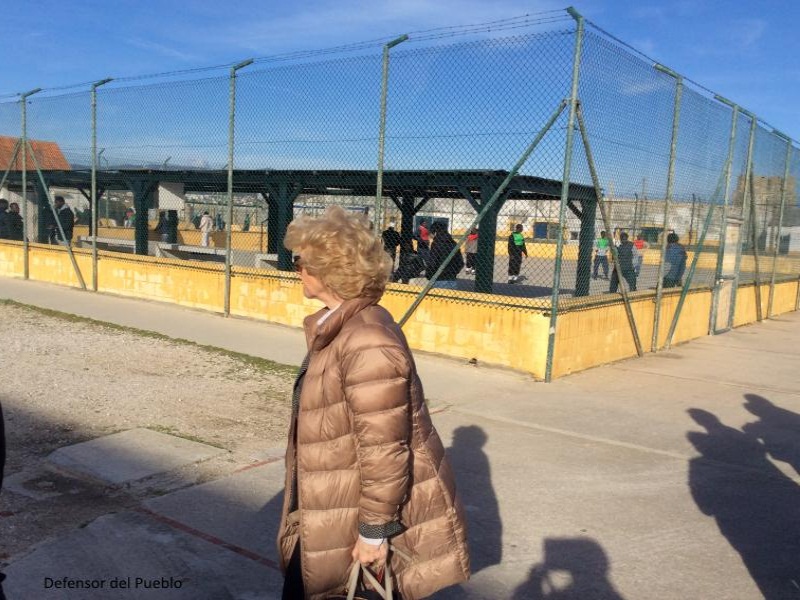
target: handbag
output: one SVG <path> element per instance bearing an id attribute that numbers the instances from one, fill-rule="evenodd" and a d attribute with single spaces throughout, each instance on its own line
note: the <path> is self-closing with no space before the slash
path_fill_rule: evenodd
<path id="1" fill-rule="evenodd" d="M 351 568 L 347 586 L 347 594 L 328 596 L 329 600 L 403 600 L 394 588 L 394 583 L 391 570 L 390 557 L 387 556 L 383 577 L 383 583 L 379 582 L 376 576 L 366 567 L 356 561 Z M 390 545 L 390 551 L 393 551 L 409 563 L 411 559 L 403 552 L 396 549 Z M 371 585 L 373 589 L 366 589 L 365 580 Z"/>

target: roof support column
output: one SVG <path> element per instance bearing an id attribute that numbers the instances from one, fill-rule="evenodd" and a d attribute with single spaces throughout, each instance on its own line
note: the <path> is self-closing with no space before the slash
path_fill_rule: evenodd
<path id="1" fill-rule="evenodd" d="M 134 196 L 135 224 L 135 255 L 149 255 L 148 238 L 149 234 L 148 215 L 148 211 L 152 202 L 152 192 L 156 182 L 146 179 L 133 179 L 128 182 L 128 186 Z"/>
<path id="2" fill-rule="evenodd" d="M 579 237 L 579 245 L 576 272 L 575 297 L 589 296 L 590 281 L 591 279 L 592 257 L 595 234 L 595 228 L 597 205 L 596 200 L 588 199 L 580 200 L 581 208 L 581 212 L 579 216 L 581 223 Z"/>

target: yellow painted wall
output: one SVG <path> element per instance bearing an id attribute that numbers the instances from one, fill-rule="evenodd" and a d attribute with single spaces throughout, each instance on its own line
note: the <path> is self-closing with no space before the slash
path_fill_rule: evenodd
<path id="1" fill-rule="evenodd" d="M 532 373 L 537 377 L 544 377 L 549 319 L 541 312 L 513 310 L 496 306 L 468 304 L 459 299 L 459 293 L 451 290 L 434 290 L 422 303 L 403 328 L 411 348 L 467 359 L 477 358 L 480 362 L 508 367 Z M 235 273 L 231 286 L 231 312 L 236 315 L 268 320 L 292 326 L 301 326 L 303 318 L 319 309 L 319 302 L 305 299 L 297 277 L 291 274 L 257 275 L 250 272 Z M 398 319 L 403 315 L 414 299 L 414 294 L 409 292 L 402 286 L 391 284 L 380 303 Z M 522 351 L 514 339 L 530 341 Z"/>
<path id="2" fill-rule="evenodd" d="M 542 310 L 511 308 L 488 304 L 474 304 L 480 298 L 471 293 L 469 304 L 458 291 L 432 290 L 403 329 L 412 348 L 522 370 L 542 379 L 545 373 L 549 315 Z M 219 263 L 197 263 L 100 251 L 98 266 L 99 291 L 146 299 L 157 300 L 214 311 L 221 311 L 224 304 L 224 267 Z M 602 364 L 634 356 L 636 352 L 624 307 L 618 303 L 599 304 L 590 307 L 563 309 L 558 318 L 553 376 L 557 377 Z M 250 317 L 300 327 L 304 317 L 319 309 L 320 303 L 305 299 L 297 276 L 293 273 L 263 272 L 235 269 L 231 285 L 231 311 L 234 315 Z M 78 283 L 68 253 L 60 247 L 30 243 L 30 279 L 75 287 Z M 672 343 L 684 342 L 707 334 L 712 295 L 710 290 L 695 290 L 688 295 Z M 650 351 L 655 304 L 651 292 L 635 295 L 632 307 L 644 351 Z M 19 277 L 23 276 L 22 243 L 5 241 L 0 244 L 0 276 Z M 414 300 L 414 292 L 403 286 L 391 284 L 381 302 L 398 320 Z M 756 321 L 754 285 L 744 285 L 738 291 L 734 326 Z M 773 305 L 775 315 L 794 310 L 799 281 L 776 283 Z M 677 290 L 664 293 L 658 344 L 663 346 L 679 296 Z M 88 287 L 92 278 L 90 249 L 75 249 L 74 253 Z M 765 316 L 770 285 L 762 285 L 762 309 Z M 497 296 L 486 295 L 486 299 L 497 303 Z"/>
<path id="3" fill-rule="evenodd" d="M 24 267 L 22 242 L 16 242 L 4 240 L 0 245 L 0 276 L 7 277 L 24 277 Z"/>
<path id="4" fill-rule="evenodd" d="M 734 314 L 733 326 L 737 327 L 758 321 L 757 320 L 757 303 L 756 286 L 753 284 L 740 285 L 736 293 L 736 304 Z M 761 297 L 761 303 L 762 317 L 766 316 L 769 290 L 769 285 L 760 285 Z"/>
<path id="5" fill-rule="evenodd" d="M 266 253 L 267 234 L 256 230 L 246 232 L 232 231 L 232 247 L 237 250 L 241 250 Z M 102 227 L 98 227 L 98 237 L 104 237 L 134 241 L 135 228 L 113 227 Z M 199 246 L 201 241 L 201 231 L 194 229 L 178 229 L 178 244 Z M 226 247 L 226 231 L 213 231 L 210 236 L 210 247 Z M 89 236 L 88 225 L 77 225 L 74 229 L 74 237 L 75 241 L 80 236 Z M 149 241 L 160 241 L 160 234 L 153 231 L 157 221 L 151 221 L 148 228 L 149 232 L 148 237 Z"/>
<path id="6" fill-rule="evenodd" d="M 184 306 L 214 311 L 221 311 L 224 304 L 224 266 L 220 264 L 208 264 L 188 266 L 185 261 L 160 259 L 102 252 L 98 265 L 98 290 L 133 297 L 171 302 Z"/>
<path id="7" fill-rule="evenodd" d="M 40 244 L 29 244 L 29 277 L 34 280 L 80 288 L 80 283 L 68 254 L 63 247 Z M 73 249 L 74 256 L 86 284 L 91 286 L 91 279 L 92 259 L 90 250 Z M 22 253 L 22 246 L 20 245 L 20 253 Z"/>
<path id="8" fill-rule="evenodd" d="M 800 287 L 800 281 L 796 280 L 786 282 L 776 283 L 773 300 L 772 315 L 778 315 L 795 311 L 798 294 L 798 287 Z"/>
<path id="9" fill-rule="evenodd" d="M 636 348 L 624 304 L 615 303 L 562 312 L 558 315 L 553 368 L 553 378 L 611 362 L 636 356 Z M 712 296 L 711 290 L 699 290 L 688 293 L 672 341 L 673 345 L 707 335 Z M 632 302 L 631 309 L 638 332 L 642 350 L 648 353 L 651 349 L 655 305 L 653 293 Z M 664 292 L 660 316 L 658 343 L 660 348 L 664 346 L 667 336 L 680 296 L 680 292 Z"/>
<path id="10" fill-rule="evenodd" d="M 266 253 L 267 236 L 265 231 L 253 230 L 248 232 L 232 231 L 232 248 L 239 250 Z M 529 257 L 555 260 L 557 246 L 555 242 L 538 241 L 534 242 L 528 241 L 526 245 Z M 780 273 L 800 273 L 800 255 L 783 256 L 777 258 L 776 270 Z M 102 227 L 98 228 L 98 236 L 129 240 L 134 240 L 134 229 L 121 227 Z M 194 229 L 178 229 L 178 243 L 186 245 L 200 245 L 201 231 Z M 704 251 L 698 260 L 698 269 L 715 269 L 717 261 L 717 251 Z M 651 246 L 644 254 L 644 264 L 655 265 L 659 264 L 661 253 L 659 246 Z M 578 254 L 578 243 L 570 242 L 563 245 L 563 260 L 576 261 Z M 226 231 L 216 231 L 211 233 L 210 242 L 211 247 L 226 247 Z M 755 261 L 753 256 L 745 254 L 741 258 L 741 270 L 750 272 L 754 271 Z M 772 256 L 759 256 L 759 265 L 763 272 L 772 271 Z M 507 256 L 507 241 L 502 239 L 495 242 L 495 256 Z M 90 235 L 86 225 L 77 225 L 74 230 L 74 238 Z M 160 235 L 152 231 L 157 222 L 152 220 L 149 224 L 149 240 L 160 241 Z M 687 265 L 692 263 L 694 252 L 690 250 L 687 254 Z"/>
<path id="11" fill-rule="evenodd" d="M 740 326 L 756 322 L 758 317 L 757 310 L 756 288 L 755 284 L 747 284 L 739 287 L 737 291 L 734 319 L 734 327 Z M 788 281 L 786 282 L 776 283 L 773 300 L 773 316 L 794 311 L 798 288 L 798 281 Z M 761 293 L 761 309 L 762 318 L 766 318 L 769 298 L 769 284 L 760 285 Z"/>

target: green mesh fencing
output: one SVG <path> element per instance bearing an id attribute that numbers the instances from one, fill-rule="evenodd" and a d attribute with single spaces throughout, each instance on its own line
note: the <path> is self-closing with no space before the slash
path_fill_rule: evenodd
<path id="1" fill-rule="evenodd" d="M 318 215 L 334 203 L 367 216 L 395 261 L 394 292 L 418 295 L 441 266 L 437 287 L 454 289 L 453 300 L 469 303 L 491 302 L 516 310 L 549 310 L 555 297 L 563 308 L 647 298 L 660 304 L 662 294 L 712 289 L 720 328 L 731 319 L 736 285 L 785 281 L 800 275 L 800 209 L 797 186 L 800 157 L 792 147 L 786 179 L 787 140 L 760 123 L 750 146 L 752 116 L 629 48 L 589 22 L 578 28 L 574 14 L 551 12 L 475 26 L 417 32 L 385 51 L 380 42 L 263 58 L 239 67 L 233 80 L 228 67 L 113 81 L 96 88 L 97 214 L 91 214 L 92 88 L 45 91 L 27 98 L 27 136 L 41 157 L 42 174 L 29 170 L 28 239 L 50 244 L 45 190 L 64 197 L 76 217 L 72 247 L 90 247 L 92 218 L 97 223 L 97 248 L 110 253 L 148 255 L 175 265 L 229 264 L 231 276 L 291 276 L 291 252 L 282 246 L 286 226 L 300 214 Z M 17 98 L 0 98 L 0 135 L 10 138 L 0 157 L 10 171 L 2 193 L 14 199 L 21 193 L 21 170 L 10 158 L 21 132 L 21 105 Z M 576 98 L 571 98 L 576 45 L 580 50 Z M 458 258 L 447 259 L 452 239 L 461 242 Z M 569 134 L 572 138 L 571 167 L 564 179 Z M 385 67 L 385 131 L 380 132 Z M 571 109 L 577 111 L 573 131 L 567 131 Z"/>

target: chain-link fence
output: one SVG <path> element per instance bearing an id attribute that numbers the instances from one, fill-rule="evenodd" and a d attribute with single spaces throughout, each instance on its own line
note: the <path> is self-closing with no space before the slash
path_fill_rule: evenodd
<path id="1" fill-rule="evenodd" d="M 655 329 L 673 327 L 681 312 L 658 325 L 662 297 L 710 288 L 715 294 L 712 330 L 730 328 L 738 286 L 755 283 L 774 284 L 800 274 L 800 210 L 796 182 L 800 169 L 800 155 L 790 139 L 770 129 L 750 113 L 643 56 L 570 10 L 538 14 L 481 25 L 415 32 L 403 38 L 246 61 L 221 74 L 213 69 L 95 83 L 89 89 L 30 92 L 21 101 L 0 100 L 2 195 L 25 205 L 27 242 L 64 245 L 57 230 L 67 224 L 68 247 L 155 257 L 174 266 L 225 263 L 227 295 L 232 275 L 292 276 L 291 254 L 281 244 L 288 223 L 299 214 L 318 214 L 334 203 L 367 215 L 395 261 L 394 290 L 426 295 L 434 285 L 459 302 L 503 304 L 511 309 L 549 311 L 554 331 L 558 311 L 600 303 L 625 302 L 636 335 L 630 303 L 652 298 L 656 305 Z M 65 197 L 75 224 L 60 218 L 55 196 Z M 20 162 L 23 147 L 31 148 L 25 172 Z"/>

